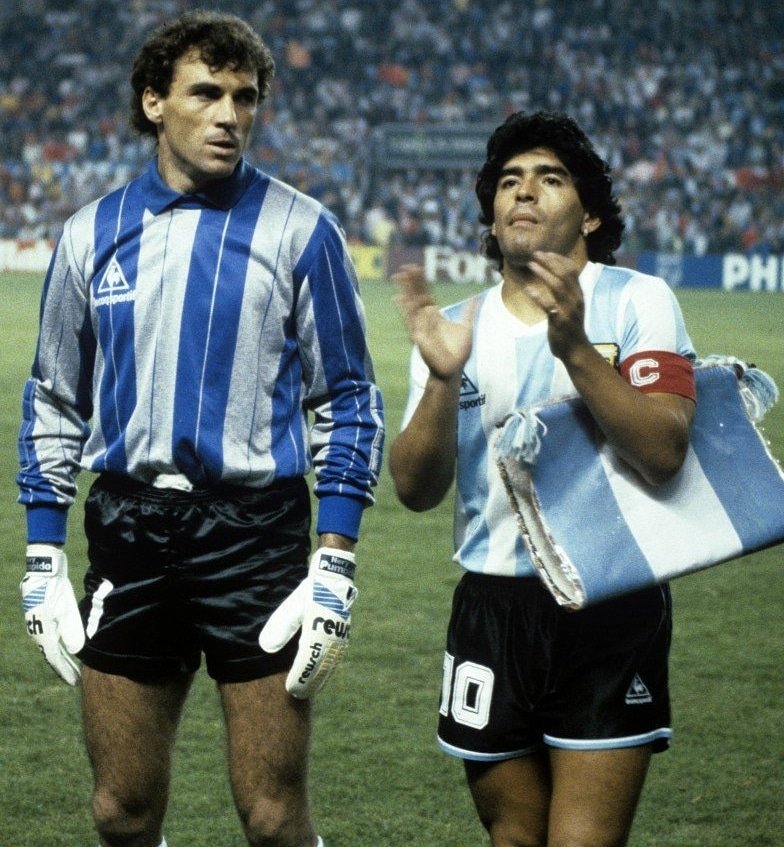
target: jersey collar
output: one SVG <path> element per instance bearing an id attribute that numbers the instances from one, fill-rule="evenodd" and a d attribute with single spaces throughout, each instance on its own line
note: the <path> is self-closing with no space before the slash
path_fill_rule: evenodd
<path id="1" fill-rule="evenodd" d="M 171 207 L 186 208 L 202 208 L 206 205 L 227 211 L 238 202 L 256 175 L 256 170 L 241 159 L 231 176 L 208 183 L 202 191 L 186 194 L 182 194 L 172 189 L 164 183 L 159 174 L 156 157 L 149 162 L 141 177 L 147 206 L 152 213 L 156 215 Z"/>

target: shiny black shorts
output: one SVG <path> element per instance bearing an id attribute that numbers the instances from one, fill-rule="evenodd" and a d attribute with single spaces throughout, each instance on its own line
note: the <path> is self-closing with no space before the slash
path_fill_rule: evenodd
<path id="1" fill-rule="evenodd" d="M 668 684 L 668 661 L 672 622 L 669 587 L 658 586 L 574 612 L 560 608 L 537 578 L 498 577 L 466 574 L 456 588 L 447 640 L 438 732 L 439 745 L 448 753 L 467 760 L 498 761 L 533 753 L 544 745 L 573 750 L 609 749 L 650 744 L 656 752 L 667 748 L 671 735 Z"/>
<path id="2" fill-rule="evenodd" d="M 305 480 L 291 480 L 260 490 L 245 488 L 206 489 L 189 492 L 156 488 L 126 478 L 102 475 L 93 483 L 85 504 L 85 526 L 90 564 L 84 581 L 86 595 L 79 605 L 88 637 L 79 657 L 88 667 L 142 681 L 195 672 L 204 654 L 209 675 L 220 682 L 243 682 L 289 669 L 296 651 L 296 638 L 276 655 L 263 652 L 257 638 L 269 615 L 306 575 L 309 550 L 310 502 Z"/>

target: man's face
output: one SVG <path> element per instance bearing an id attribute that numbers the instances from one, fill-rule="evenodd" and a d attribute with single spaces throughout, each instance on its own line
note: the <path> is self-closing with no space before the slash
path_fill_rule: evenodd
<path id="1" fill-rule="evenodd" d="M 158 127 L 159 169 L 164 182 L 176 191 L 188 193 L 199 189 L 211 181 L 231 175 L 246 148 L 255 119 L 259 95 L 256 73 L 226 68 L 213 71 L 202 61 L 197 50 L 192 50 L 176 61 L 169 93 L 164 97 L 148 87 L 143 94 L 142 101 L 146 116 Z"/>
<path id="2" fill-rule="evenodd" d="M 595 229 L 599 222 L 586 213 L 579 198 L 575 184 L 569 172 L 557 156 L 548 148 L 535 148 L 511 157 L 503 167 L 497 184 L 493 207 L 495 219 L 490 232 L 497 238 L 505 266 L 524 267 L 536 250 L 555 252 L 583 262 L 587 259 L 585 242 L 581 235 L 581 228 Z"/>

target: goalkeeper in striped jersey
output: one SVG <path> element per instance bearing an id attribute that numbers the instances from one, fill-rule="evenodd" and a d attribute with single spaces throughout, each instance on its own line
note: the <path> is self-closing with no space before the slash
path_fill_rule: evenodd
<path id="1" fill-rule="evenodd" d="M 383 444 L 383 408 L 366 342 L 364 311 L 342 230 L 327 208 L 251 165 L 243 157 L 260 104 L 270 89 L 275 64 L 257 33 L 235 16 L 194 11 L 164 26 L 150 35 L 134 62 L 132 123 L 157 142 L 157 155 L 137 179 L 80 210 L 65 224 L 45 280 L 39 339 L 31 376 L 25 387 L 20 443 L 19 500 L 27 509 L 27 572 L 21 584 L 27 629 L 54 670 L 69 684 L 81 683 L 85 739 L 94 777 L 93 813 L 102 847 L 162 846 L 175 729 L 201 659 L 218 687 L 227 730 L 231 787 L 249 845 L 312 847 L 321 844 L 311 817 L 306 781 L 311 701 L 347 649 L 354 598 L 355 549 L 363 509 L 372 504 Z M 89 565 L 78 604 L 67 572 L 66 525 L 80 467 L 96 474 L 84 506 Z M 314 469 L 317 549 L 310 552 L 310 497 L 304 476 Z"/>

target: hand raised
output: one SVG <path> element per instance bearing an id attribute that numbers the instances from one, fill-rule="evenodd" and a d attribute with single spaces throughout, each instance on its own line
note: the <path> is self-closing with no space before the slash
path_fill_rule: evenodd
<path id="1" fill-rule="evenodd" d="M 430 287 L 424 278 L 423 268 L 417 265 L 404 265 L 391 278 L 398 288 L 395 300 L 406 325 L 412 342 L 417 346 L 432 375 L 443 380 L 448 380 L 461 373 L 471 351 L 473 339 L 473 319 L 476 303 L 471 303 L 461 321 L 457 322 L 450 321 L 443 315 L 434 298 Z"/>
<path id="2" fill-rule="evenodd" d="M 572 259 L 555 253 L 537 251 L 527 266 L 533 278 L 525 287 L 525 293 L 547 313 L 549 326 L 548 335 L 553 354 L 560 358 L 564 359 L 575 345 L 587 342 L 584 329 L 584 319 L 585 309 L 583 296 L 579 281 L 580 268 Z"/>

